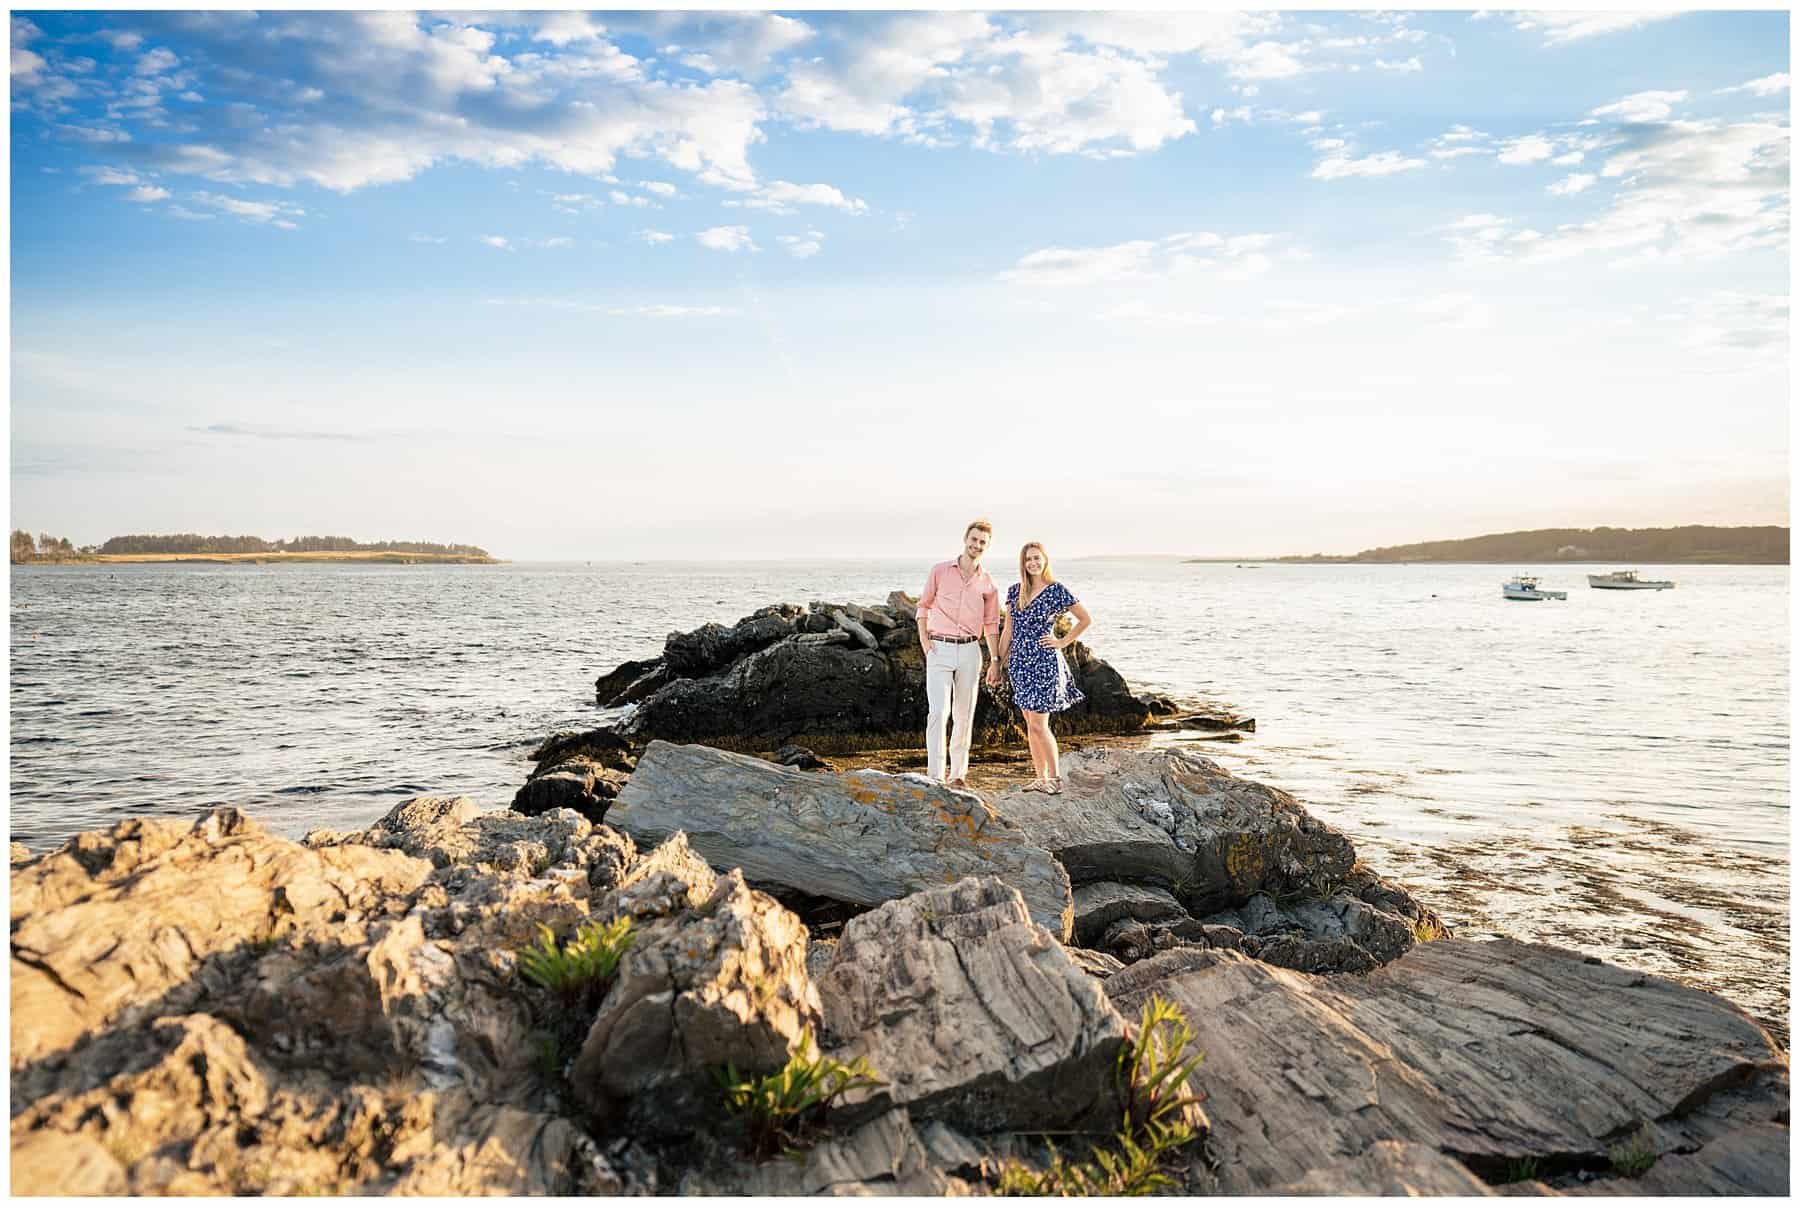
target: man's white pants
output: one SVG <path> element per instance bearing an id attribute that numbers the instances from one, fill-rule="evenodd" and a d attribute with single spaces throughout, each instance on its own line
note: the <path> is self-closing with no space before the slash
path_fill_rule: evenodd
<path id="1" fill-rule="evenodd" d="M 946 724 L 953 721 L 950 742 L 948 779 L 964 778 L 967 774 L 974 713 L 983 661 L 979 642 L 952 643 L 933 639 L 926 660 L 926 680 L 928 703 L 927 734 L 928 774 L 935 779 L 945 779 Z"/>

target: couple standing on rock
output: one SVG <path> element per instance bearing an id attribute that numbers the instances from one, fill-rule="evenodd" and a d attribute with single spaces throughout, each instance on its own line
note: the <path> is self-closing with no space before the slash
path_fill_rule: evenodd
<path id="1" fill-rule="evenodd" d="M 1000 648 L 1004 648 L 1013 697 L 1023 715 L 1035 776 L 1025 789 L 1056 794 L 1062 791 L 1057 743 L 1049 727 L 1049 715 L 1082 701 L 1061 652 L 1092 624 L 1090 614 L 1067 587 L 1053 577 L 1047 553 L 1040 542 L 1028 542 L 1020 549 L 1019 582 L 1008 588 L 1003 618 L 997 588 L 981 564 L 992 537 L 991 522 L 981 518 L 966 526 L 962 555 L 933 566 L 918 601 L 916 616 L 925 663 L 929 711 L 926 736 L 929 777 L 942 781 L 946 775 L 946 726 L 953 720 L 948 757 L 948 785 L 965 789 L 979 677 L 983 671 L 980 644 L 984 639 L 990 652 L 986 680 L 990 688 L 1000 686 Z M 1055 636 L 1055 622 L 1065 611 L 1073 614 L 1076 623 L 1065 636 Z"/>

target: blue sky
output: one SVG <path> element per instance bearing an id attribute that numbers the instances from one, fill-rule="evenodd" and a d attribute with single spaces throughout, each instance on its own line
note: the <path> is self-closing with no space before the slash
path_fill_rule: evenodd
<path id="1" fill-rule="evenodd" d="M 90 542 L 124 531 L 331 532 L 477 542 L 509 557 L 896 556 L 943 545 L 973 513 L 1072 553 L 1331 551 L 1532 526 L 1788 522 L 1789 38 L 1787 13 L 957 13 L 19 13 L 12 24 L 12 521 Z"/>

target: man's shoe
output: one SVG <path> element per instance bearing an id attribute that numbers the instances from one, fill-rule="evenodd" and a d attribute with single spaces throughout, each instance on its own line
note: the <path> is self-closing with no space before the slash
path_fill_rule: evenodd
<path id="1" fill-rule="evenodd" d="M 959 790 L 968 790 L 969 786 L 965 777 L 957 777 L 947 781 L 946 786 L 952 789 Z"/>

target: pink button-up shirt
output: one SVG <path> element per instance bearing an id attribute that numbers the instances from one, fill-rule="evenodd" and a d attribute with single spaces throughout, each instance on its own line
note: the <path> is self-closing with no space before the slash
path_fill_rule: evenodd
<path id="1" fill-rule="evenodd" d="M 982 633 L 997 634 L 1000 627 L 999 599 L 997 589 L 985 569 L 980 570 L 965 584 L 956 558 L 933 566 L 919 600 L 916 617 L 927 621 L 927 631 L 931 635 L 976 637 Z"/>

